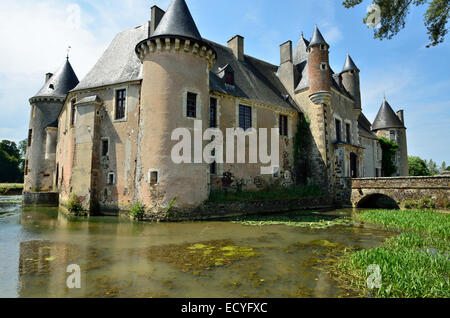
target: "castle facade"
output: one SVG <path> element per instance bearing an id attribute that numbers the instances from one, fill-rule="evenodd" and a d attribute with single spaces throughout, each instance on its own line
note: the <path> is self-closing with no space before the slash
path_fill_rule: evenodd
<path id="1" fill-rule="evenodd" d="M 398 167 L 397 175 L 408 175 L 406 131 L 403 111 L 395 112 L 385 99 L 374 123 L 370 123 L 362 112 L 359 69 L 348 54 L 341 73 L 334 73 L 329 64 L 330 47 L 316 26 L 310 41 L 302 36 L 296 46 L 290 41 L 280 45 L 280 65 L 273 65 L 245 54 L 243 37 L 236 35 L 224 46 L 202 38 L 184 0 L 174 0 L 166 12 L 153 6 L 150 21 L 138 27 L 119 33 L 87 76 L 79 81 L 68 59 L 55 74 L 47 74 L 43 88 L 30 100 L 31 112 L 25 175 L 25 191 L 57 191 L 64 206 L 73 193 L 80 197 L 86 210 L 126 210 L 138 200 L 156 214 L 174 203 L 178 209 L 194 209 L 207 199 L 211 191 L 218 191 L 234 183 L 247 190 L 257 190 L 273 184 L 287 186 L 297 183 L 315 183 L 338 204 L 346 201 L 345 188 L 349 178 L 383 176 L 379 136 L 387 137 L 401 145 L 395 160 Z M 262 163 L 204 163 L 175 163 L 172 159 L 172 150 L 177 141 L 173 140 L 172 132 L 180 126 L 201 134 L 209 127 L 220 129 L 225 137 L 227 128 L 258 129 L 279 129 L 279 144 L 280 162 L 271 175 L 261 175 Z M 299 138 L 304 140 L 302 150 L 297 149 Z M 196 131 L 195 124 L 201 122 L 201 132 Z"/>

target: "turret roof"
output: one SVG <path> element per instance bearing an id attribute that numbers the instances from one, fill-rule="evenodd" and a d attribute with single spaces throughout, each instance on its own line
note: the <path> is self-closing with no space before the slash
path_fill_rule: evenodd
<path id="1" fill-rule="evenodd" d="M 347 52 L 347 56 L 345 64 L 343 68 L 342 72 L 353 70 L 359 71 L 358 67 L 356 65 L 349 54 Z"/>
<path id="2" fill-rule="evenodd" d="M 314 45 L 320 44 L 324 44 L 328 45 L 321 33 L 316 24 L 314 33 L 309 44 L 309 48 L 310 47 Z"/>
<path id="3" fill-rule="evenodd" d="M 405 128 L 403 123 L 398 117 L 388 102 L 384 99 L 379 111 L 372 125 L 372 130 L 374 131 L 383 129 L 396 128 Z"/>
<path id="4" fill-rule="evenodd" d="M 32 98 L 41 97 L 48 97 L 65 98 L 68 92 L 76 86 L 79 82 L 79 81 L 67 57 L 63 65 L 59 69 L 55 74 L 49 78 L 39 92 L 35 94 Z"/>
<path id="5" fill-rule="evenodd" d="M 198 40 L 202 40 L 202 38 L 193 19 L 188 7 L 184 0 L 173 0 L 173 1 L 167 11 L 164 15 L 158 26 L 152 36 L 153 37 L 165 35 L 176 35 L 190 38 Z"/>

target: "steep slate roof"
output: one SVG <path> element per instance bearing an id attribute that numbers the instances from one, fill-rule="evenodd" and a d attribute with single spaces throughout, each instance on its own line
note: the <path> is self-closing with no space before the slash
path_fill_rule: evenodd
<path id="1" fill-rule="evenodd" d="M 68 59 L 64 63 L 59 69 L 44 85 L 32 98 L 41 97 L 48 97 L 65 98 L 68 92 L 76 86 L 79 82 L 79 81 Z"/>
<path id="2" fill-rule="evenodd" d="M 291 110 L 298 110 L 295 105 L 284 98 L 288 93 L 276 74 L 279 67 L 246 55 L 243 62 L 237 60 L 231 49 L 211 41 L 203 40 L 208 43 L 213 47 L 217 54 L 217 61 L 210 73 L 210 89 L 214 91 L 248 99 L 280 107 Z M 224 80 L 217 75 L 226 64 L 234 70 L 235 86 L 226 85 Z"/>
<path id="3" fill-rule="evenodd" d="M 313 35 L 309 44 L 309 46 L 311 46 L 319 44 L 324 44 L 328 45 L 321 33 L 316 24 L 315 29 Z"/>
<path id="4" fill-rule="evenodd" d="M 164 15 L 155 31 L 152 35 L 152 37 L 160 36 L 165 35 L 176 35 L 195 39 L 200 40 L 202 39 L 190 12 L 189 9 L 184 0 L 174 0 L 171 4 L 167 11 Z"/>
<path id="5" fill-rule="evenodd" d="M 386 100 L 385 98 L 376 117 L 372 126 L 372 130 L 374 131 L 382 129 L 397 128 L 405 128 L 404 124 L 403 123 L 398 117 L 395 113 L 392 108 Z"/>
<path id="6" fill-rule="evenodd" d="M 358 119 L 359 136 L 369 139 L 377 140 L 378 138 L 372 131 L 371 125 L 370 122 L 363 113 L 361 113 Z"/>
<path id="7" fill-rule="evenodd" d="M 148 37 L 148 23 L 141 26 L 121 32 L 113 40 L 102 56 L 91 70 L 74 90 L 79 90 L 98 87 L 142 79 L 142 73 L 141 69 L 142 65 L 135 52 L 135 45 Z"/>
<path id="8" fill-rule="evenodd" d="M 347 52 L 347 56 L 346 61 L 343 68 L 342 72 L 348 71 L 350 70 L 354 70 L 359 71 L 358 67 L 356 65 L 349 54 Z"/>

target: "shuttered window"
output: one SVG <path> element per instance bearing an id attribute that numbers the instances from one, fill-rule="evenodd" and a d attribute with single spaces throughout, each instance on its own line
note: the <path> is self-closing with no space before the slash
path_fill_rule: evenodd
<path id="1" fill-rule="evenodd" d="M 247 130 L 251 128 L 252 128 L 252 111 L 251 107 L 240 105 L 239 108 L 239 127 L 243 129 L 243 130 Z"/>

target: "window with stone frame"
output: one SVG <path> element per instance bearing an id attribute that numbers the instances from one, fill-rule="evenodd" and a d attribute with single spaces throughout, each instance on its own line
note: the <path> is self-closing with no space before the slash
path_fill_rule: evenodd
<path id="1" fill-rule="evenodd" d="M 32 129 L 29 129 L 28 136 L 28 147 L 30 147 L 32 143 L 32 136 L 33 132 Z"/>
<path id="2" fill-rule="evenodd" d="M 192 118 L 196 118 L 197 116 L 197 94 L 189 92 L 187 94 L 186 117 Z"/>
<path id="3" fill-rule="evenodd" d="M 282 115 L 280 115 L 279 118 L 279 132 L 280 136 L 288 136 L 288 116 Z"/>
<path id="4" fill-rule="evenodd" d="M 102 156 L 105 157 L 109 155 L 109 139 L 107 138 L 102 138 L 101 142 Z"/>
<path id="5" fill-rule="evenodd" d="M 339 119 L 335 119 L 336 136 L 336 138 L 337 142 L 341 142 L 342 140 L 342 132 L 341 121 Z"/>
<path id="6" fill-rule="evenodd" d="M 391 130 L 390 133 L 390 139 L 391 141 L 395 141 L 396 140 L 396 136 L 395 131 Z"/>
<path id="7" fill-rule="evenodd" d="M 215 98 L 210 98 L 210 128 L 217 128 L 217 99 Z"/>
<path id="8" fill-rule="evenodd" d="M 245 131 L 251 128 L 252 128 L 252 108 L 248 106 L 239 105 L 239 127 L 243 129 Z"/>
<path id="9" fill-rule="evenodd" d="M 110 185 L 114 185 L 115 183 L 115 174 L 114 172 L 110 172 L 109 174 L 108 172 L 108 177 L 107 184 Z"/>
<path id="10" fill-rule="evenodd" d="M 120 90 L 116 90 L 115 107 L 115 120 L 120 120 L 125 119 L 126 111 L 126 93 L 127 95 L 126 89 L 118 89 Z"/>
<path id="11" fill-rule="evenodd" d="M 347 123 L 346 126 L 346 142 L 349 144 L 351 144 L 351 125 Z"/>
<path id="12" fill-rule="evenodd" d="M 70 121 L 70 125 L 73 126 L 74 126 L 75 122 L 76 112 L 76 105 L 75 107 L 76 100 L 72 100 L 71 102 L 71 106 Z"/>

